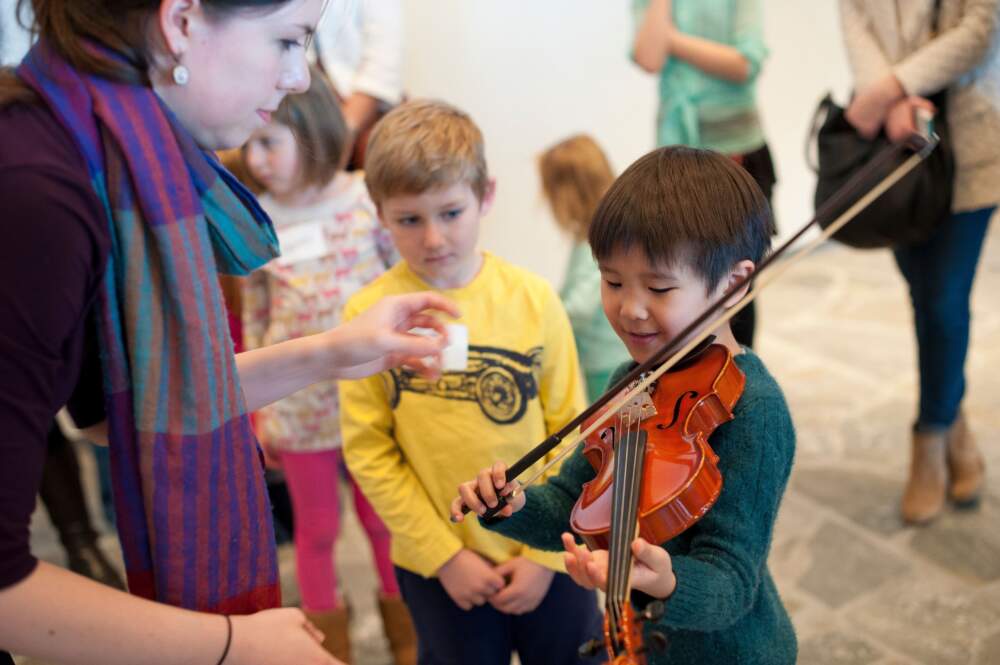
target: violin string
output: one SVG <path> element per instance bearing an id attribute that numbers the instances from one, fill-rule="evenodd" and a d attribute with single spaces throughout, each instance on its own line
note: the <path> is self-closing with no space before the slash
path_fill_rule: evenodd
<path id="1" fill-rule="evenodd" d="M 630 579 L 634 561 L 631 551 L 631 545 L 635 537 L 638 526 L 638 510 L 639 490 L 642 478 L 645 447 L 645 441 L 641 437 L 641 411 L 635 415 L 634 430 L 631 434 L 629 447 L 630 464 L 627 514 L 623 520 L 622 527 L 623 548 L 626 556 L 626 564 L 621 574 L 624 591 L 624 595 L 627 601 L 631 587 Z M 641 409 L 641 405 L 634 408 Z"/>
<path id="2" fill-rule="evenodd" d="M 608 604 L 611 611 L 610 619 L 612 635 L 617 635 L 621 620 L 622 609 L 617 571 L 620 566 L 617 553 L 617 533 L 614 527 L 614 518 L 612 523 L 609 535 L 609 563 L 607 593 Z M 616 485 L 612 489 L 612 518 L 620 511 L 619 501 L 620 503 L 619 491 L 616 490 L 619 477 L 622 468 L 620 456 L 623 452 L 623 433 L 625 422 L 625 409 L 619 409 L 617 416 L 617 426 L 613 438 L 613 449 L 612 458 L 614 462 L 613 478 Z"/>
<path id="3" fill-rule="evenodd" d="M 616 559 L 615 582 L 620 614 L 624 620 L 624 592 L 625 587 L 622 581 L 622 572 L 624 568 L 623 537 L 627 487 L 628 476 L 631 427 L 631 423 L 627 412 L 630 407 L 626 406 L 626 418 L 616 458 L 620 471 L 616 475 L 616 481 L 618 485 L 616 493 L 620 508 L 612 516 L 611 528 L 614 538 L 615 555 Z M 620 621 L 619 630 L 623 628 L 624 621 Z"/>
<path id="4" fill-rule="evenodd" d="M 625 564 L 628 554 L 625 549 L 625 542 L 622 536 L 622 526 L 628 518 L 628 482 L 629 470 L 632 465 L 630 459 L 632 427 L 632 416 L 631 405 L 625 407 L 625 425 L 622 431 L 621 441 L 618 445 L 618 453 L 617 458 L 620 470 L 615 479 L 622 484 L 617 495 L 619 503 L 617 521 L 612 522 L 611 527 L 614 531 L 616 558 L 616 578 L 615 583 L 618 590 L 618 596 L 619 612 L 624 620 L 624 610 L 626 589 L 624 572 Z"/>
<path id="5" fill-rule="evenodd" d="M 607 411 L 597 416 L 584 430 L 577 433 L 564 444 L 562 449 L 543 466 L 514 490 L 512 497 L 545 475 L 551 467 L 559 463 L 607 421 L 615 412 L 675 365 L 712 334 L 712 331 L 728 321 L 750 304 L 765 287 L 779 278 L 837 232 L 857 214 L 918 165 L 925 158 L 919 152 L 911 156 L 840 215 L 828 226 L 804 244 L 802 248 L 781 261 L 767 265 L 768 269 L 758 271 L 754 277 L 755 282 L 739 301 L 703 327 L 690 338 L 689 342 L 622 395 L 609 401 Z M 796 235 L 802 235 L 815 221 L 814 219 Z"/>

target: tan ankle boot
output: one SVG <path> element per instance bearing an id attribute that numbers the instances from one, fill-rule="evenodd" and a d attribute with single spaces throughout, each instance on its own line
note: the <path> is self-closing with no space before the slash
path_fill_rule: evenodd
<path id="1" fill-rule="evenodd" d="M 944 506 L 947 480 L 946 458 L 947 438 L 947 431 L 935 432 L 925 432 L 913 431 L 910 473 L 901 504 L 902 519 L 909 524 L 923 524 L 938 516 Z"/>
<path id="2" fill-rule="evenodd" d="M 321 612 L 306 612 L 307 617 L 325 636 L 323 646 L 326 651 L 342 662 L 350 664 L 349 617 L 349 611 L 347 607 Z"/>
<path id="3" fill-rule="evenodd" d="M 985 467 L 983 458 L 975 443 L 974 438 L 968 428 L 964 415 L 960 414 L 948 433 L 947 459 L 949 474 L 949 495 L 952 501 L 959 505 L 972 505 L 978 501 L 983 481 Z"/>
<path id="4" fill-rule="evenodd" d="M 410 614 L 405 604 L 400 597 L 386 597 L 379 595 L 378 604 L 383 621 L 385 634 L 389 642 L 394 659 L 395 665 L 417 665 L 417 638 Z"/>

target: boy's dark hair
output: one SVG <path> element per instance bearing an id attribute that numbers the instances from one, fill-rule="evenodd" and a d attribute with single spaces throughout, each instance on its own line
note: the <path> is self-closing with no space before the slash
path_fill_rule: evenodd
<path id="1" fill-rule="evenodd" d="M 654 150 L 633 163 L 612 185 L 596 210 L 589 232 L 589 240 L 594 256 L 600 261 L 616 251 L 637 247 L 645 252 L 650 262 L 674 265 L 681 261 L 703 278 L 709 291 L 713 290 L 729 269 L 740 260 L 748 259 L 759 265 L 770 249 L 771 209 L 759 186 L 745 170 L 731 159 L 712 151 L 671 146 Z"/>

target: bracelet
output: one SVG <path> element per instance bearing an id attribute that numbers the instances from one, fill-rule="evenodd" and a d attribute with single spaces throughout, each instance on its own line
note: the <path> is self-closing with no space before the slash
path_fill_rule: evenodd
<path id="1" fill-rule="evenodd" d="M 224 662 L 227 656 L 231 645 L 232 637 L 232 625 L 230 615 L 223 615 L 227 624 L 227 635 L 224 649 L 221 656 L 218 661 L 217 665 L 223 665 Z"/>

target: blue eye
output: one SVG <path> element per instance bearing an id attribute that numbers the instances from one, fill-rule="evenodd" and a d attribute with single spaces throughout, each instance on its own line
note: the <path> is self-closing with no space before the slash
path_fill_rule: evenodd
<path id="1" fill-rule="evenodd" d="M 452 220 L 460 217 L 464 210 L 460 208 L 449 210 L 444 213 L 444 217 L 449 220 Z"/>
<path id="2" fill-rule="evenodd" d="M 397 224 L 404 226 L 410 226 L 415 225 L 419 222 L 418 217 L 410 216 L 408 217 L 404 217 L 397 219 Z"/>
<path id="3" fill-rule="evenodd" d="M 282 39 L 278 41 L 284 51 L 289 51 L 296 47 L 303 48 L 303 44 L 296 40 L 286 39 Z"/>

